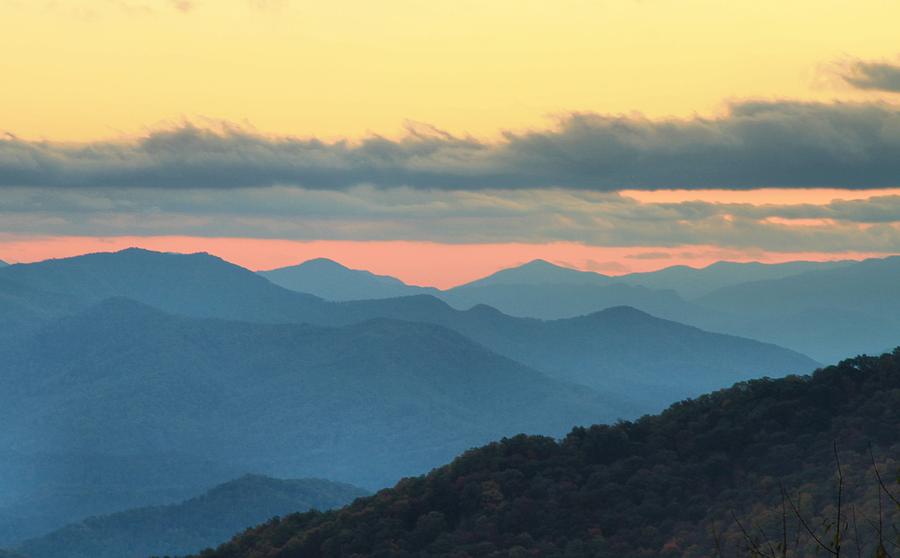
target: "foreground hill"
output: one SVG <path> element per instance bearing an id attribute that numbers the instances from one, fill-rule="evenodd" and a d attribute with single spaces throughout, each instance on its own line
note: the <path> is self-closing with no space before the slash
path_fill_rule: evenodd
<path id="1" fill-rule="evenodd" d="M 755 547 L 781 555 L 775 548 L 786 540 L 786 556 L 816 556 L 815 543 L 780 497 L 778 478 L 783 482 L 792 506 L 825 544 L 832 544 L 835 527 L 826 528 L 835 518 L 835 446 L 844 479 L 840 539 L 847 548 L 859 547 L 860 555 L 874 555 L 878 538 L 872 527 L 878 523 L 879 498 L 888 504 L 883 520 L 886 538 L 894 539 L 900 512 L 894 487 L 891 502 L 874 480 L 869 443 L 878 469 L 890 483 L 900 468 L 900 348 L 892 354 L 848 360 L 807 377 L 752 381 L 674 406 L 662 414 L 611 426 L 576 428 L 564 439 L 518 436 L 467 453 L 427 476 L 404 480 L 395 487 L 334 512 L 299 514 L 268 522 L 213 551 L 202 553 L 203 558 L 305 558 L 351 556 L 395 556 L 690 557 L 767 555 L 750 551 Z M 858 521 L 852 528 L 848 519 L 851 507 Z"/>
<path id="2" fill-rule="evenodd" d="M 421 294 L 438 294 L 438 289 L 410 286 L 393 277 L 374 274 L 368 271 L 350 269 L 332 260 L 320 258 L 304 262 L 298 265 L 259 272 L 264 277 L 275 284 L 294 291 L 312 294 L 326 300 L 339 301 L 388 298 Z"/>
<path id="3" fill-rule="evenodd" d="M 108 297 L 127 297 L 171 313 L 204 318 L 210 317 L 261 323 L 305 323 L 327 326 L 344 326 L 382 318 L 436 324 L 459 333 L 497 353 L 559 379 L 579 383 L 604 392 L 626 397 L 636 403 L 635 413 L 656 411 L 675 400 L 715 389 L 743 379 L 766 375 L 775 376 L 812 370 L 817 364 L 800 354 L 776 346 L 734 337 L 717 335 L 638 312 L 619 308 L 571 319 L 547 321 L 512 317 L 482 305 L 462 312 L 429 295 L 337 303 L 278 287 L 255 273 L 206 254 L 178 255 L 132 249 L 110 254 L 98 254 L 0 269 L 0 280 L 77 298 L 84 307 Z"/>
<path id="4" fill-rule="evenodd" d="M 620 401 L 555 380 L 494 353 L 452 331 L 438 326 L 380 319 L 338 328 L 233 322 L 173 316 L 126 299 L 113 299 L 47 326 L 31 338 L 3 351 L 4 365 L 0 370 L 0 448 L 11 448 L 17 454 L 0 460 L 0 536 L 20 532 L 22 517 L 29 537 L 87 515 L 162 502 L 191 488 L 194 494 L 236 472 L 257 471 L 282 477 L 325 477 L 368 487 L 382 487 L 403 476 L 426 471 L 466 449 L 504 435 L 527 432 L 559 435 L 576 423 L 607 421 L 634 413 Z M 210 461 L 198 475 L 201 460 Z M 172 454 L 183 456 L 173 464 Z"/>
<path id="5" fill-rule="evenodd" d="M 326 510 L 342 506 L 368 493 L 353 486 L 316 479 L 282 480 L 256 475 L 248 475 L 216 487 L 202 495 L 177 504 L 134 509 L 110 515 L 94 517 L 65 527 L 40 538 L 27 541 L 15 550 L 27 558 L 145 558 L 152 555 L 183 555 L 223 543 L 240 530 L 276 516 L 313 509 Z"/>

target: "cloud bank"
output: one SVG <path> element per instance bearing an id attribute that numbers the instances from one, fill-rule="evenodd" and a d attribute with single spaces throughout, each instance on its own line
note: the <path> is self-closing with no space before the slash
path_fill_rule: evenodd
<path id="1" fill-rule="evenodd" d="M 416 190 L 506 190 L 558 188 L 604 192 L 625 189 L 705 188 L 746 189 L 761 187 L 813 187 L 874 188 L 900 185 L 900 107 L 885 103 L 851 103 L 745 102 L 731 105 L 723 117 L 655 121 L 636 116 L 617 116 L 586 113 L 563 115 L 553 129 L 503 133 L 502 141 L 491 143 L 468 137 L 457 137 L 426 126 L 412 126 L 404 138 L 396 140 L 375 136 L 353 142 L 265 136 L 230 124 L 213 131 L 188 124 L 169 129 L 155 131 L 135 141 L 111 141 L 77 145 L 25 140 L 9 135 L 0 141 L 0 187 L 207 189 L 213 190 L 282 186 L 341 191 L 361 185 L 383 188 L 405 187 Z"/>
<path id="2" fill-rule="evenodd" d="M 900 93 L 900 65 L 883 62 L 876 62 L 857 60 L 846 65 L 840 73 L 840 77 L 850 85 L 859 89 Z"/>
<path id="3" fill-rule="evenodd" d="M 171 235 L 309 240 L 406 240 L 451 243 L 545 242 L 565 241 L 597 246 L 656 246 L 711 245 L 739 249 L 762 249 L 771 251 L 862 252 L 900 252 L 900 194 L 824 204 L 753 204 L 692 201 L 675 203 L 643 203 L 620 194 L 565 190 L 422 191 L 409 188 L 357 187 L 341 191 L 309 190 L 281 186 L 265 188 L 237 188 L 225 195 L 215 190 L 101 189 L 7 188 L 0 192 L 0 233 L 36 236 L 95 236 L 99 237 Z"/>

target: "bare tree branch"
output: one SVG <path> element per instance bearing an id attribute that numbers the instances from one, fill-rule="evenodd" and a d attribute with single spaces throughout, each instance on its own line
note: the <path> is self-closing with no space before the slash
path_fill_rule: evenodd
<path id="1" fill-rule="evenodd" d="M 804 528 L 807 532 L 819 546 L 831 555 L 836 555 L 835 551 L 827 545 L 823 543 L 803 518 L 802 515 L 794 503 L 792 498 L 788 494 L 788 501 L 793 511 Z"/>

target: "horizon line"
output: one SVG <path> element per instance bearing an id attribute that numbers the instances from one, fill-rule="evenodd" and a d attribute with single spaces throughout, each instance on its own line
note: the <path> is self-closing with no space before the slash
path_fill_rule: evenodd
<path id="1" fill-rule="evenodd" d="M 179 254 L 207 254 L 256 273 L 301 265 L 312 260 L 325 259 L 352 270 L 397 278 L 408 285 L 446 290 L 487 277 L 497 272 L 541 260 L 561 268 L 616 278 L 638 273 L 651 273 L 675 267 L 684 267 L 700 270 L 719 263 L 772 265 L 801 262 L 818 262 L 861 261 L 874 258 L 880 259 L 898 255 L 892 252 L 767 252 L 707 246 L 650 247 L 601 247 L 559 242 L 540 244 L 510 243 L 486 244 L 445 244 L 421 241 L 297 241 L 273 239 L 169 237 L 127 237 L 105 238 L 61 237 L 20 240 L 5 240 L 0 236 L 0 259 L 10 265 L 29 264 L 101 253 L 115 253 L 130 249 Z M 19 253 L 18 257 L 2 257 L 10 252 Z M 590 257 L 605 257 L 601 261 Z"/>

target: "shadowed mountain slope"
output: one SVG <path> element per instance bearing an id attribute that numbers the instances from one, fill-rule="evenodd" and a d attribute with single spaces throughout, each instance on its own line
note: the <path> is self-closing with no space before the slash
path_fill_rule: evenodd
<path id="1" fill-rule="evenodd" d="M 26 539 L 43 535 L 66 524 L 92 515 L 109 513 L 131 508 L 177 502 L 191 497 L 219 483 L 225 482 L 247 472 L 245 469 L 214 461 L 201 455 L 168 451 L 145 453 L 100 452 L 88 448 L 83 451 L 55 450 L 40 452 L 25 452 L 11 444 L 0 448 L 0 547 L 10 547 Z M 22 425 L 9 424 L 4 427 L 5 439 L 23 434 Z"/>
<path id="2" fill-rule="evenodd" d="M 413 556 L 671 557 L 746 556 L 750 547 L 773 549 L 786 540 L 788 557 L 825 555 L 793 515 L 784 517 L 778 479 L 820 540 L 832 545 L 836 498 L 834 446 L 839 454 L 844 481 L 841 541 L 848 550 L 859 544 L 860 555 L 874 556 L 879 536 L 861 519 L 855 534 L 848 518 L 851 509 L 875 522 L 881 509 L 886 538 L 895 539 L 900 510 L 882 492 L 873 475 L 869 447 L 897 502 L 899 489 L 892 482 L 900 466 L 900 348 L 892 354 L 849 360 L 806 377 L 753 381 L 673 406 L 662 414 L 612 426 L 577 427 L 562 441 L 539 437 L 516 436 L 467 453 L 429 475 L 400 482 L 397 486 L 334 512 L 298 514 L 269 522 L 243 534 L 202 558 L 311 558 L 349 556 Z"/>
<path id="3" fill-rule="evenodd" d="M 315 479 L 283 480 L 256 475 L 248 475 L 213 488 L 202 495 L 177 504 L 133 509 L 109 515 L 92 517 L 76 524 L 69 525 L 40 538 L 27 541 L 15 549 L 27 558 L 145 558 L 149 556 L 179 556 L 221 544 L 229 539 L 234 533 L 273 517 L 314 509 L 323 511 L 345 505 L 368 492 L 350 485 Z"/>
<path id="4" fill-rule="evenodd" d="M 498 436 L 523 432 L 561 434 L 573 423 L 608 421 L 634 412 L 619 399 L 601 396 L 585 388 L 559 382 L 494 353 L 452 331 L 435 325 L 379 319 L 339 328 L 260 324 L 194 319 L 169 315 L 125 299 L 113 299 L 46 327 L 31 339 L 5 352 L 0 399 L 0 444 L 26 456 L 99 454 L 148 457 L 169 453 L 193 455 L 243 471 L 258 471 L 283 476 L 323 476 L 373 488 L 427 470 L 462 450 Z M 44 479 L 21 480 L 31 470 L 4 479 L 12 486 L 41 486 Z M 116 480 L 98 475 L 94 493 L 115 492 Z M 35 495 L 18 493 L 18 500 L 35 499 Z M 129 469 L 123 465 L 118 474 L 125 479 Z M 149 479 L 141 490 L 152 490 Z"/>
<path id="5" fill-rule="evenodd" d="M 436 323 L 455 330 L 499 353 L 529 365 L 551 376 L 589 386 L 605 393 L 625 395 L 640 405 L 640 412 L 658 411 L 674 400 L 695 395 L 742 380 L 764 375 L 775 376 L 813 370 L 817 363 L 802 355 L 776 346 L 742 338 L 712 333 L 678 323 L 657 318 L 629 307 L 617 307 L 576 318 L 548 321 L 511 317 L 483 304 L 466 311 L 454 311 L 442 302 L 430 297 L 406 297 L 401 299 L 347 303 L 341 318 L 352 321 L 362 316 L 375 315 Z"/>

